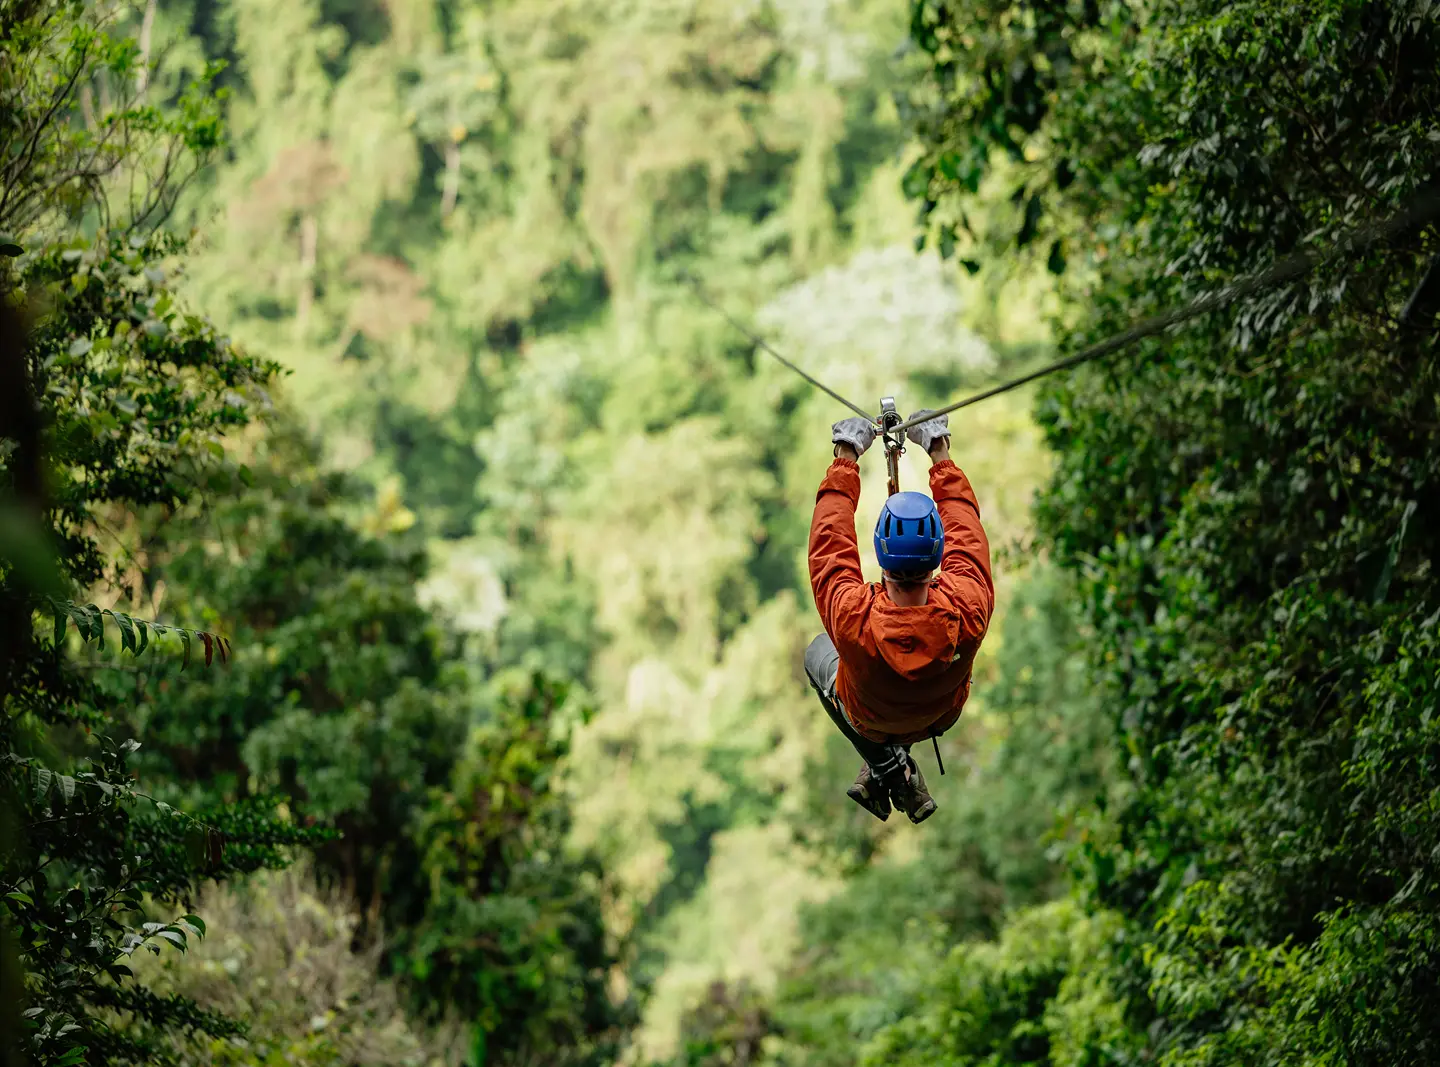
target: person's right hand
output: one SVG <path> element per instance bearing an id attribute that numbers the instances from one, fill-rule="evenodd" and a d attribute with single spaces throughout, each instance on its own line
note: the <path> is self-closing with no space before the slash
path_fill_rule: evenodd
<path id="1" fill-rule="evenodd" d="M 862 455 L 870 447 L 876 436 L 875 428 L 869 420 L 855 415 L 832 425 L 832 444 L 845 444 L 854 449 L 857 456 Z"/>

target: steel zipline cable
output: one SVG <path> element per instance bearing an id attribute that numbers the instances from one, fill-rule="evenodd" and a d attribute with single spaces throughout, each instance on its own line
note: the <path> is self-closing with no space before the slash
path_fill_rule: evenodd
<path id="1" fill-rule="evenodd" d="M 692 286 L 701 300 L 727 320 L 736 330 L 805 380 L 860 416 L 874 422 L 875 418 L 868 412 L 828 387 L 782 355 L 762 338 L 750 331 L 715 301 L 710 298 L 697 279 L 687 275 L 686 279 Z"/>
<path id="2" fill-rule="evenodd" d="M 1282 259 L 1266 270 L 1237 281 L 1202 296 L 1183 307 L 1141 320 L 1130 328 L 1050 364 L 894 426 L 891 433 L 901 433 L 920 422 L 967 407 L 1053 374 L 1109 355 L 1194 318 L 1225 307 L 1248 296 L 1299 278 L 1324 262 L 1364 252 L 1382 242 L 1440 217 L 1440 189 L 1429 188 L 1416 195 L 1405 207 L 1385 221 L 1352 230 L 1338 238 L 1327 252 L 1298 253 Z M 741 333 L 812 384 L 874 424 L 876 418 L 844 398 L 780 355 L 773 347 L 749 331 L 708 297 L 695 280 L 689 279 L 702 300 L 725 317 Z"/>

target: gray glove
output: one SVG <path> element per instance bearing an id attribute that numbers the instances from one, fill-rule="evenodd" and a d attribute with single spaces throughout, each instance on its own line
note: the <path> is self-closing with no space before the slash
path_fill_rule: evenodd
<path id="1" fill-rule="evenodd" d="M 948 416 L 943 414 L 911 426 L 907 431 L 907 438 L 929 453 L 934 445 L 942 438 L 948 439 L 950 435 L 948 428 Z M 908 421 L 930 414 L 930 409 L 922 409 L 910 415 Z"/>
<path id="2" fill-rule="evenodd" d="M 854 416 L 833 424 L 832 429 L 832 442 L 836 444 L 844 443 L 853 448 L 858 455 L 863 455 L 873 442 L 876 436 L 874 426 L 865 418 Z"/>

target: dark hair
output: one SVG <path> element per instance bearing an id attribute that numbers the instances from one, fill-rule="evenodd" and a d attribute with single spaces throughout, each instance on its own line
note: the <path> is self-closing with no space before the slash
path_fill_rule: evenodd
<path id="1" fill-rule="evenodd" d="M 926 584 L 930 581 L 933 574 L 933 569 L 922 572 L 894 572 L 884 571 L 882 576 L 903 589 Z"/>

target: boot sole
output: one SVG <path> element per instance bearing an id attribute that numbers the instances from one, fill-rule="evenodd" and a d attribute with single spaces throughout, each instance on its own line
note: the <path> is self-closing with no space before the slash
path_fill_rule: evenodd
<path id="1" fill-rule="evenodd" d="M 917 825 L 923 822 L 936 812 L 937 806 L 933 800 L 925 802 L 917 812 L 913 813 L 906 813 L 912 823 Z"/>
<path id="2" fill-rule="evenodd" d="M 852 786 L 847 792 L 847 796 L 872 815 L 883 822 L 888 821 L 891 809 L 887 806 L 883 813 L 872 806 L 872 801 L 860 794 L 859 790 Z"/>

